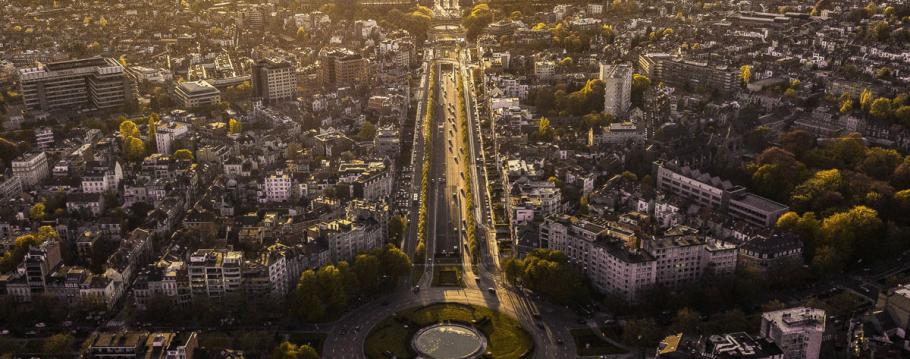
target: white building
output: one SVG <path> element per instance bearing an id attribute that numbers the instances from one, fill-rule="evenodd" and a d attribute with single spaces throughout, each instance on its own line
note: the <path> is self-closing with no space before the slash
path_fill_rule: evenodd
<path id="1" fill-rule="evenodd" d="M 164 154 L 168 155 L 172 154 L 175 149 L 173 148 L 173 141 L 186 135 L 188 131 L 188 127 L 181 123 L 171 122 L 169 123 L 160 123 L 156 129 L 156 147 L 158 152 Z"/>
<path id="2" fill-rule="evenodd" d="M 604 111 L 610 114 L 615 118 L 621 118 L 625 116 L 631 106 L 631 92 L 632 76 L 633 70 L 631 64 L 620 64 L 612 65 L 600 63 L 600 79 L 604 82 L 605 88 L 605 100 Z"/>
<path id="3" fill-rule="evenodd" d="M 631 247 L 622 238 L 629 238 L 632 234 L 619 227 L 611 227 L 572 217 L 562 215 L 547 217 L 539 228 L 539 238 L 548 248 L 561 251 L 584 272 L 599 291 L 619 297 L 626 301 L 632 302 L 646 289 L 655 285 L 657 278 L 657 261 L 648 253 Z"/>
<path id="4" fill-rule="evenodd" d="M 11 162 L 13 174 L 19 177 L 24 188 L 30 188 L 40 183 L 49 174 L 46 154 L 42 152 L 25 153 L 18 157 Z"/>
<path id="5" fill-rule="evenodd" d="M 264 179 L 264 183 L 265 197 L 268 202 L 283 202 L 288 201 L 291 197 L 292 180 L 290 176 L 282 171 L 277 171 Z"/>
<path id="6" fill-rule="evenodd" d="M 43 127 L 35 130 L 35 137 L 36 147 L 42 150 L 46 150 L 54 145 L 54 134 L 52 128 L 48 127 Z"/>
<path id="7" fill-rule="evenodd" d="M 763 313 L 760 334 L 778 345 L 784 351 L 784 359 L 820 359 L 820 352 L 825 328 L 826 314 L 824 310 L 805 307 L 797 307 L 776 311 Z"/>
<path id="8" fill-rule="evenodd" d="M 534 73 L 537 78 L 542 80 L 546 80 L 550 79 L 555 75 L 556 69 L 556 65 L 554 61 L 534 61 Z"/>
<path id="9" fill-rule="evenodd" d="M 671 288 L 693 283 L 707 275 L 732 275 L 736 268 L 737 248 L 733 245 L 688 234 L 680 234 L 678 228 L 663 237 L 642 239 L 639 247 L 635 232 L 627 225 L 618 222 L 589 220 L 563 215 L 554 215 L 546 218 L 539 228 L 539 238 L 545 247 L 561 251 L 584 272 L 599 291 L 616 296 L 630 302 L 635 301 L 643 290 L 659 285 Z"/>

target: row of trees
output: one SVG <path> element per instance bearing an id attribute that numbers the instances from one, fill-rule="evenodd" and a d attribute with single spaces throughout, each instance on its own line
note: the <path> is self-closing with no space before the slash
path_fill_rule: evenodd
<path id="1" fill-rule="evenodd" d="M 559 251 L 544 249 L 536 249 L 523 258 L 508 258 L 504 260 L 503 267 L 508 280 L 512 283 L 521 284 L 558 304 L 579 303 L 586 303 L 590 297 L 591 292 L 589 286 L 584 277 L 569 261 L 567 257 Z"/>
<path id="2" fill-rule="evenodd" d="M 467 113 L 468 109 L 465 102 L 465 85 L 461 76 L 457 77 L 458 100 L 456 106 L 457 121 L 461 127 L 460 136 L 463 144 L 461 153 L 463 160 L 461 163 L 464 175 L 465 193 L 465 207 L 467 211 L 465 218 L 466 234 L 468 249 L 475 261 L 479 252 L 479 248 L 476 237 L 476 220 L 473 215 L 475 206 L 473 202 L 474 198 L 474 191 L 472 179 L 472 174 L 469 160 L 471 157 L 468 151 L 470 130 L 467 119 Z"/>
<path id="3" fill-rule="evenodd" d="M 427 103 L 425 105 L 425 115 L 422 121 L 422 131 L 424 147 L 422 165 L 417 230 L 417 238 L 418 242 L 415 249 L 414 259 L 419 263 L 425 262 L 426 254 L 426 241 L 427 233 L 426 229 L 427 207 L 427 202 L 429 194 L 429 174 L 431 154 L 432 142 L 432 122 L 435 112 L 435 108 L 436 86 L 438 81 L 437 76 L 436 63 L 429 63 Z"/>
<path id="4" fill-rule="evenodd" d="M 336 316 L 344 311 L 352 298 L 359 296 L 371 296 L 380 291 L 395 288 L 398 284 L 401 276 L 408 274 L 411 268 L 411 262 L 406 254 L 393 245 L 388 245 L 383 248 L 357 255 L 352 262 L 342 261 L 334 265 L 327 265 L 315 270 L 308 270 L 302 273 L 292 297 L 291 312 L 307 322 L 318 322 Z"/>

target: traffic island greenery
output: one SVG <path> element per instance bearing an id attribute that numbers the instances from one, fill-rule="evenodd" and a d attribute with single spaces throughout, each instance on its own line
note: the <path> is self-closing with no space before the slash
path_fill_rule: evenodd
<path id="1" fill-rule="evenodd" d="M 433 286 L 450 287 L 465 287 L 463 280 L 463 273 L 460 265 L 436 265 L 434 268 Z"/>
<path id="2" fill-rule="evenodd" d="M 471 134 L 467 119 L 467 109 L 465 101 L 465 85 L 461 76 L 457 76 L 458 100 L 456 104 L 456 111 L 457 121 L 460 125 L 461 130 L 459 134 L 463 145 L 461 155 L 462 160 L 461 164 L 464 175 L 465 190 L 464 199 L 464 204 L 467 209 L 467 214 L 464 219 L 467 242 L 468 248 L 471 255 L 472 261 L 476 262 L 477 255 L 479 254 L 479 247 L 476 238 L 476 228 L 474 215 L 473 190 L 472 174 L 470 165 L 471 161 L 471 155 L 467 152 L 470 145 L 469 137 Z"/>
<path id="3" fill-rule="evenodd" d="M 533 340 L 514 317 L 483 307 L 459 303 L 435 303 L 427 306 L 408 309 L 397 313 L 377 324 L 368 335 L 364 344 L 364 350 L 368 358 L 380 359 L 394 356 L 400 358 L 412 358 L 416 356 L 411 347 L 412 337 L 419 329 L 439 322 L 455 322 L 472 326 L 485 335 L 488 341 L 487 352 L 494 358 L 523 358 L 533 350 Z"/>
<path id="4" fill-rule="evenodd" d="M 418 242 L 415 249 L 414 258 L 414 263 L 423 263 L 426 258 L 426 235 L 427 201 L 429 193 L 429 178 L 430 162 L 432 150 L 432 121 L 435 111 L 435 102 L 437 79 L 436 63 L 431 62 L 429 65 L 427 102 L 425 105 L 425 114 L 422 125 L 422 131 L 424 146 L 422 164 L 418 218 L 417 230 Z"/>
<path id="5" fill-rule="evenodd" d="M 589 328 L 581 328 L 579 329 L 572 329 L 570 332 L 574 340 L 577 350 L 577 355 L 582 356 L 597 356 L 627 353 L 624 350 L 604 340 Z"/>

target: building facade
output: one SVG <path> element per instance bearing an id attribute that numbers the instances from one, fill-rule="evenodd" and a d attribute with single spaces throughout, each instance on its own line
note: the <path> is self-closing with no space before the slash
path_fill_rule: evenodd
<path id="1" fill-rule="evenodd" d="M 48 168 L 47 157 L 44 152 L 33 152 L 24 154 L 15 159 L 11 162 L 13 174 L 19 177 L 23 188 L 31 188 L 37 185 L 48 176 Z"/>
<path id="2" fill-rule="evenodd" d="M 784 353 L 783 359 L 819 359 L 825 326 L 826 314 L 824 310 L 806 307 L 797 307 L 776 311 L 763 313 L 760 331 L 761 335 L 777 344 Z"/>
<path id="3" fill-rule="evenodd" d="M 290 62 L 273 59 L 264 59 L 256 62 L 253 66 L 252 74 L 253 96 L 261 99 L 266 103 L 293 99 L 297 88 L 297 77 L 295 68 Z"/>
<path id="4" fill-rule="evenodd" d="M 28 109 L 46 111 L 54 109 L 88 107 L 103 109 L 113 108 L 124 105 L 132 101 L 135 93 L 135 85 L 126 74 L 124 67 L 113 58 L 92 58 L 49 63 L 39 67 L 19 69 L 18 74 L 20 91 L 25 105 Z"/>
<path id="5" fill-rule="evenodd" d="M 612 65 L 600 63 L 600 78 L 604 83 L 605 88 L 604 111 L 616 118 L 621 118 L 625 116 L 631 106 L 631 92 L 632 76 L 633 70 L 631 65 L 627 64 L 618 64 Z"/>

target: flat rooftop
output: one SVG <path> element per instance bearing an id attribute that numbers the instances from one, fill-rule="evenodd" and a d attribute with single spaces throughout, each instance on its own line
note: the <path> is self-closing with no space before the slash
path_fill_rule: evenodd
<path id="1" fill-rule="evenodd" d="M 89 67 L 105 67 L 114 65 L 119 66 L 119 63 L 112 59 L 99 57 L 94 57 L 92 58 L 71 60 L 46 64 L 45 67 L 48 71 L 57 71 Z"/>

